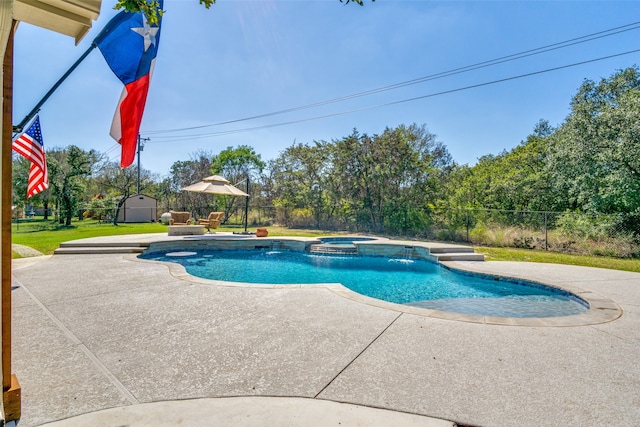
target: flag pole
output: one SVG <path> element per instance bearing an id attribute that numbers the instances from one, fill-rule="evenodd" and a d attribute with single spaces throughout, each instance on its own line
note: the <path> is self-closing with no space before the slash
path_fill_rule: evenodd
<path id="1" fill-rule="evenodd" d="M 22 132 L 27 123 L 36 115 L 42 106 L 66 79 L 81 63 L 97 45 L 94 41 L 91 45 L 81 56 L 64 74 L 51 88 L 44 96 L 19 124 L 13 126 L 13 130 L 14 134 L 18 134 Z"/>

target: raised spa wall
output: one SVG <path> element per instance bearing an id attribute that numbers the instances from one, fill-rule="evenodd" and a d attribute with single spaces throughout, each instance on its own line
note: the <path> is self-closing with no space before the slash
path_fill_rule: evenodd
<path id="1" fill-rule="evenodd" d="M 311 239 L 296 239 L 264 238 L 256 239 L 252 238 L 218 239 L 203 239 L 192 238 L 173 241 L 153 242 L 145 252 L 149 253 L 156 252 L 212 249 L 221 250 L 252 250 L 256 249 L 273 250 L 287 250 L 303 252 L 308 251 L 311 244 L 321 244 L 321 240 Z M 353 242 L 357 249 L 357 255 L 370 256 L 380 256 L 398 258 L 404 258 L 423 259 L 437 262 L 437 257 L 430 254 L 429 248 L 418 245 L 407 245 L 402 242 L 392 243 L 384 240 L 382 241 Z"/>
<path id="2" fill-rule="evenodd" d="M 146 252 L 157 252 L 187 250 L 205 250 L 209 249 L 224 250 L 282 249 L 296 251 L 305 251 L 305 248 L 309 245 L 308 241 L 263 238 L 259 239 L 248 238 L 222 239 L 198 239 L 197 238 L 180 240 L 156 242 L 151 243 Z M 319 242 L 314 240 L 313 242 Z"/>
<path id="3" fill-rule="evenodd" d="M 358 255 L 371 256 L 382 256 L 396 258 L 404 258 L 423 259 L 437 262 L 437 257 L 432 255 L 431 254 L 429 248 L 415 245 L 408 245 L 400 243 L 360 242 L 354 242 L 358 250 Z"/>

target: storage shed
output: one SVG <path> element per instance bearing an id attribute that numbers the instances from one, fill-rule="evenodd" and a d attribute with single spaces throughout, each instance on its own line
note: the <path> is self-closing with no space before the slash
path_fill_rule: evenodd
<path id="1" fill-rule="evenodd" d="M 155 198 L 142 194 L 135 194 L 126 199 L 118 215 L 118 222 L 130 223 L 153 222 L 157 221 L 157 201 Z"/>

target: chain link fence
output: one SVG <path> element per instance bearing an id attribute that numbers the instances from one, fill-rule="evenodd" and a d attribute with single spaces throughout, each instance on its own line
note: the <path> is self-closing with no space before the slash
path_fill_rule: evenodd
<path id="1" fill-rule="evenodd" d="M 603 215 L 563 212 L 488 210 L 475 209 L 473 210 L 445 210 L 433 212 L 434 222 L 425 237 L 437 240 L 446 240 L 498 247 L 509 247 L 546 250 L 568 253 L 626 258 L 640 258 L 640 214 L 625 214 Z"/>
<path id="2" fill-rule="evenodd" d="M 305 209 L 270 206 L 255 206 L 249 205 L 248 222 L 250 227 L 277 225 L 292 228 L 320 229 L 339 232 L 368 232 L 404 238 L 416 238 L 473 244 L 483 246 L 525 248 L 586 255 L 609 256 L 623 258 L 640 258 L 640 214 L 622 214 L 604 215 L 564 212 L 476 209 L 404 209 L 398 206 L 385 216 L 386 220 L 374 226 L 362 219 L 368 216 L 361 211 L 347 217 L 318 218 Z M 238 205 L 229 212 L 226 225 L 244 225 L 244 205 Z M 191 210 L 198 217 L 206 217 L 210 209 L 206 206 Z"/>
<path id="3" fill-rule="evenodd" d="M 291 228 L 319 229 L 338 232 L 375 233 L 398 238 L 415 238 L 472 244 L 482 246 L 522 248 L 553 251 L 567 253 L 625 258 L 640 258 L 640 213 L 604 215 L 564 212 L 475 209 L 405 209 L 398 207 L 385 216 L 385 220 L 372 226 L 364 212 L 356 212 L 344 217 L 320 218 L 311 214 L 308 210 L 275 206 L 256 206 L 249 204 L 247 225 L 252 228 L 276 225 Z M 112 222 L 116 207 L 83 206 L 76 213 L 75 218 L 90 218 L 106 222 Z M 241 227 L 245 224 L 245 207 L 243 202 L 228 210 L 223 225 Z M 195 219 L 206 218 L 210 211 L 218 210 L 208 206 L 186 207 L 173 207 L 173 210 L 190 211 Z M 159 220 L 161 214 L 172 209 L 159 203 L 157 207 L 155 221 Z M 25 211 L 24 215 L 43 215 L 42 207 Z M 57 218 L 55 210 L 49 209 L 49 218 Z"/>
<path id="4" fill-rule="evenodd" d="M 472 244 L 483 246 L 525 248 L 576 254 L 630 258 L 640 258 L 640 214 L 623 214 L 603 215 L 567 212 L 472 209 L 410 209 L 396 208 L 386 216 L 387 220 L 373 226 L 361 219 L 367 216 L 357 212 L 350 220 L 340 219 L 318 220 L 304 211 L 279 207 L 260 208 L 261 215 L 251 210 L 248 219 L 259 218 L 262 225 L 276 224 L 297 228 L 315 228 L 345 232 L 369 232 L 404 238 L 415 238 Z"/>

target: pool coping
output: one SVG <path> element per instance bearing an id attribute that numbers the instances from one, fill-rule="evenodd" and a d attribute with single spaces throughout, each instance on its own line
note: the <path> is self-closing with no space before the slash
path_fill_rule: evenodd
<path id="1" fill-rule="evenodd" d="M 533 280 L 524 279 L 520 277 L 484 273 L 473 270 L 472 266 L 476 263 L 482 263 L 485 261 L 457 261 L 455 268 L 445 261 L 433 261 L 452 271 L 458 271 L 469 274 L 487 277 L 498 277 L 504 280 L 524 281 L 561 290 L 572 294 L 583 300 L 589 305 L 589 309 L 582 313 L 565 316 L 534 318 L 520 318 L 474 315 L 403 305 L 385 301 L 363 295 L 351 290 L 340 283 L 294 284 L 258 284 L 243 282 L 232 282 L 200 278 L 189 274 L 183 266 L 178 263 L 141 259 L 138 254 L 130 254 L 125 257 L 133 261 L 157 263 L 167 266 L 171 275 L 175 278 L 193 283 L 232 287 L 246 287 L 268 289 L 311 289 L 324 288 L 337 295 L 355 302 L 397 312 L 438 319 L 490 325 L 533 327 L 569 327 L 595 325 L 611 322 L 623 316 L 623 310 L 618 304 L 611 300 L 603 297 L 594 292 L 570 285 L 553 283 L 549 281 Z M 406 241 L 395 241 L 380 237 L 379 243 L 405 245 Z M 309 238 L 302 238 L 298 241 L 309 242 Z M 285 240 L 297 240 L 296 238 L 287 236 Z M 416 241 L 412 244 L 427 243 Z M 375 244 L 375 241 L 368 241 L 369 244 Z"/>

